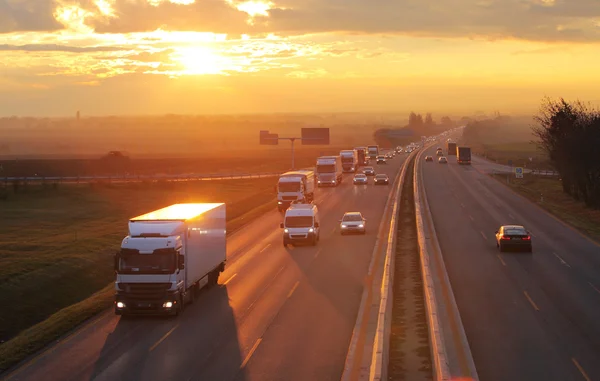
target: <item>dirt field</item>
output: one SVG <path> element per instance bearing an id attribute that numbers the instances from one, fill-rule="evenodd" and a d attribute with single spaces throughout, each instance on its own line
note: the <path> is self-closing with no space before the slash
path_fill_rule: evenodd
<path id="1" fill-rule="evenodd" d="M 43 320 L 60 309 L 82 300 L 104 287 L 113 279 L 112 256 L 127 233 L 127 218 L 174 203 L 191 202 L 225 202 L 227 206 L 227 217 L 229 221 L 274 198 L 273 186 L 275 179 L 268 179 L 169 183 L 142 183 L 96 186 L 84 185 L 53 188 L 33 187 L 25 194 L 11 194 L 8 200 L 0 201 L 0 260 L 0 297 L 3 311 L 0 315 L 0 341 L 6 341 L 24 329 Z"/>

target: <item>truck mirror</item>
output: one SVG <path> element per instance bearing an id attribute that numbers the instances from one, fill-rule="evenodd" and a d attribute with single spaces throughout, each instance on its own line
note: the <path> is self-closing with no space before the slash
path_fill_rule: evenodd
<path id="1" fill-rule="evenodd" d="M 320 222 L 315 222 L 314 224 L 315 228 L 318 228 L 320 226 L 319 223 Z"/>
<path id="2" fill-rule="evenodd" d="M 284 223 L 280 223 L 280 228 L 284 228 Z"/>
<path id="3" fill-rule="evenodd" d="M 116 252 L 114 256 L 114 270 L 117 271 L 119 270 L 119 261 L 120 259 L 119 254 L 121 253 L 117 252 Z"/>
<path id="4" fill-rule="evenodd" d="M 178 257 L 178 269 L 182 270 L 185 269 L 185 256 L 183 254 L 179 254 Z"/>

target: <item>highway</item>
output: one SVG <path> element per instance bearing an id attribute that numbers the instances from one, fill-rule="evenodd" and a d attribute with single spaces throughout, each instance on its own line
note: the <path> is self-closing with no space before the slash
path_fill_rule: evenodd
<path id="1" fill-rule="evenodd" d="M 484 174 L 493 163 L 474 160 L 473 166 L 458 166 L 455 156 L 448 156 L 449 165 L 425 162 L 423 156 L 419 164 L 423 166 L 423 180 L 443 256 L 478 373 L 481 381 L 528 380 L 600 380 L 600 250 L 599 246 L 553 218 L 536 205 L 517 195 L 500 183 Z M 534 253 L 499 253 L 495 243 L 495 232 L 501 224 L 522 224 L 532 232 Z M 435 156 L 435 145 L 424 154 Z"/>
<path id="2" fill-rule="evenodd" d="M 7 380 L 105 380 L 109 381 L 158 380 L 287 380 L 340 380 L 363 290 L 363 282 L 367 274 L 380 222 L 391 186 L 357 186 L 352 185 L 351 175 L 345 175 L 343 184 L 336 188 L 319 188 L 315 198 L 321 214 L 321 240 L 316 247 L 283 247 L 280 223 L 283 217 L 275 209 L 228 237 L 228 266 L 219 281 L 220 286 L 206 291 L 177 318 L 120 318 L 108 311 L 8 376 Z M 368 220 L 366 236 L 341 236 L 338 221 L 345 211 L 361 211 Z M 407 155 L 400 155 L 384 166 L 378 166 L 393 179 Z"/>

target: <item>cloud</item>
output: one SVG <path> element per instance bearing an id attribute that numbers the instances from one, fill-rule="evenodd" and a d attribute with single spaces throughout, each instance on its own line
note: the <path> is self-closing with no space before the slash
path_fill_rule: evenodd
<path id="1" fill-rule="evenodd" d="M 0 0 L 0 33 L 4 33 L 24 31 L 54 31 L 64 28 L 55 18 L 53 14 L 57 4 L 54 0 Z"/>
<path id="2" fill-rule="evenodd" d="M 96 46 L 86 47 L 70 46 L 54 44 L 30 44 L 20 45 L 0 44 L 0 51 L 15 51 L 38 52 L 62 52 L 79 53 L 102 52 L 111 52 L 131 50 L 131 48 L 107 46 Z"/>

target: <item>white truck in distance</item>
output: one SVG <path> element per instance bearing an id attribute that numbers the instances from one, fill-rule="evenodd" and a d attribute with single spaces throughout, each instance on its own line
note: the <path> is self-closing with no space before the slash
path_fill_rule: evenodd
<path id="1" fill-rule="evenodd" d="M 358 158 L 358 152 L 355 148 L 351 150 L 344 150 L 340 151 L 340 155 L 342 163 L 343 172 L 353 173 L 357 171 L 359 165 Z"/>
<path id="2" fill-rule="evenodd" d="M 317 180 L 318 186 L 336 186 L 342 182 L 342 164 L 340 156 L 323 156 L 318 158 L 317 157 L 316 170 Z"/>
<path id="3" fill-rule="evenodd" d="M 379 151 L 379 146 L 377 145 L 369 145 L 368 147 L 367 145 L 368 155 L 371 160 L 375 161 L 380 154 Z"/>
<path id="4" fill-rule="evenodd" d="M 291 171 L 280 175 L 277 186 L 278 211 L 283 211 L 287 209 L 293 201 L 301 201 L 312 202 L 314 199 L 314 194 L 316 183 L 316 179 L 314 171 L 308 170 L 301 170 L 297 171 Z"/>
<path id="5" fill-rule="evenodd" d="M 226 260 L 226 206 L 222 203 L 198 203 L 196 204 L 177 204 L 130 219 L 129 224 L 129 235 L 123 239 L 121 248 L 115 255 L 116 287 L 115 310 L 116 315 L 141 314 L 179 314 L 187 303 L 193 301 L 198 290 L 203 287 L 217 284 L 219 274 L 224 271 Z"/>

